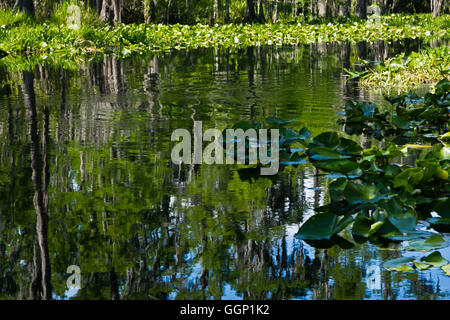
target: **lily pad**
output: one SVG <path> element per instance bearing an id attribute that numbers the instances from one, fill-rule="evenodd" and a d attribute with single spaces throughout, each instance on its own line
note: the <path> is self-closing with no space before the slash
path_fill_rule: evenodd
<path id="1" fill-rule="evenodd" d="M 447 276 L 450 276 L 450 264 L 448 264 L 446 265 L 441 267 L 441 268 Z"/>
<path id="2" fill-rule="evenodd" d="M 303 240 L 322 240 L 331 239 L 332 236 L 338 233 L 344 229 L 348 225 L 353 221 L 352 215 L 345 216 L 340 219 L 333 213 L 320 213 L 313 216 L 306 221 L 300 228 L 297 234 L 296 233 L 296 238 Z"/>
<path id="3" fill-rule="evenodd" d="M 267 118 L 266 121 L 268 124 L 283 125 L 287 124 L 296 120 L 295 118 L 290 120 L 285 120 L 278 118 Z"/>
<path id="4" fill-rule="evenodd" d="M 436 251 L 427 256 L 422 258 L 421 261 L 431 265 L 435 267 L 440 267 L 448 264 L 448 260 L 444 259 L 440 253 L 439 251 Z"/>
<path id="5" fill-rule="evenodd" d="M 386 261 L 383 265 L 384 268 L 390 271 L 410 271 L 414 270 L 411 262 L 415 260 L 413 257 L 400 257 L 402 258 L 398 258 Z"/>
<path id="6" fill-rule="evenodd" d="M 431 265 L 427 263 L 423 263 L 415 261 L 414 262 L 414 266 L 415 266 L 417 270 L 418 269 L 422 271 L 422 270 L 426 270 L 430 268 L 431 266 Z"/>
<path id="7" fill-rule="evenodd" d="M 356 183 L 350 180 L 347 184 L 343 194 L 348 202 L 352 204 L 363 203 L 374 203 L 386 198 L 385 194 L 380 193 L 379 188 L 373 184 L 361 183 Z"/>
<path id="8" fill-rule="evenodd" d="M 428 251 L 444 248 L 448 246 L 448 243 L 439 235 L 435 235 L 427 239 L 414 240 L 410 242 L 408 247 L 405 249 L 409 250 Z"/>

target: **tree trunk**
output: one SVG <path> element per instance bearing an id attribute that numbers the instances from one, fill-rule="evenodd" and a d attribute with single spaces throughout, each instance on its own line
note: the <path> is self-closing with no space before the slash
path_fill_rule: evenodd
<path id="1" fill-rule="evenodd" d="M 292 12 L 293 20 L 296 21 L 297 15 L 297 11 L 298 9 L 297 4 L 297 0 L 292 0 Z"/>
<path id="2" fill-rule="evenodd" d="M 263 0 L 258 0 L 258 7 L 259 9 L 258 20 L 260 23 L 264 23 L 265 21 L 265 17 L 263 4 Z"/>
<path id="3" fill-rule="evenodd" d="M 339 9 L 338 15 L 341 17 L 345 17 L 350 15 L 351 4 L 351 0 L 342 0 L 339 5 Z"/>
<path id="4" fill-rule="evenodd" d="M 310 10 L 311 16 L 316 17 L 317 17 L 318 13 L 317 2 L 319 0 L 310 0 Z"/>
<path id="5" fill-rule="evenodd" d="M 226 0 L 225 7 L 225 23 L 230 23 L 230 0 Z"/>
<path id="6" fill-rule="evenodd" d="M 437 17 L 441 15 L 443 10 L 444 4 L 443 0 L 431 0 L 431 9 L 432 15 L 433 17 Z"/>
<path id="7" fill-rule="evenodd" d="M 275 23 L 278 21 L 278 3 L 277 0 L 274 4 L 272 18 L 272 22 Z"/>
<path id="8" fill-rule="evenodd" d="M 149 24 L 156 21 L 156 0 L 145 0 L 144 3 L 144 15 L 145 23 Z"/>
<path id="9" fill-rule="evenodd" d="M 102 20 L 115 25 L 120 22 L 121 22 L 122 8 L 122 0 L 103 0 L 102 7 L 100 14 L 100 16 Z"/>
<path id="10" fill-rule="evenodd" d="M 212 0 L 211 6 L 212 4 L 211 11 L 210 24 L 213 25 L 217 22 L 217 20 L 219 17 L 219 5 L 218 0 Z"/>
<path id="11" fill-rule="evenodd" d="M 361 19 L 366 19 L 367 17 L 367 0 L 356 0 L 356 4 L 355 11 L 356 16 Z"/>
<path id="12" fill-rule="evenodd" d="M 252 22 L 256 21 L 256 14 L 255 9 L 254 0 L 246 0 L 246 14 L 245 21 L 248 22 Z"/>
<path id="13" fill-rule="evenodd" d="M 328 0 L 318 0 L 318 16 L 321 17 L 326 17 L 328 16 L 327 12 L 328 6 Z"/>
<path id="14" fill-rule="evenodd" d="M 33 0 L 16 0 L 14 7 L 14 9 L 20 10 L 21 11 L 27 15 L 34 17 L 35 15 L 35 10 Z"/>

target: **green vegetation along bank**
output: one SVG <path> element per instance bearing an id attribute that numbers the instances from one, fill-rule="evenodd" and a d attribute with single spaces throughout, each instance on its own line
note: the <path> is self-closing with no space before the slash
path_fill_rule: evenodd
<path id="1" fill-rule="evenodd" d="M 407 56 L 403 53 L 388 59 L 383 62 L 363 61 L 365 71 L 359 72 L 346 70 L 352 78 L 359 78 L 361 86 L 367 88 L 379 88 L 386 89 L 390 91 L 404 91 L 421 85 L 427 83 L 437 83 L 450 69 L 450 56 L 448 46 L 444 45 L 436 48 L 422 50 L 418 52 L 413 52 Z"/>
<path id="2" fill-rule="evenodd" d="M 257 24 L 232 24 L 208 26 L 199 24 L 190 26 L 186 25 L 138 24 L 110 26 L 99 24 L 89 23 L 90 15 L 83 15 L 80 30 L 69 29 L 65 23 L 56 17 L 43 23 L 37 23 L 17 13 L 3 11 L 0 17 L 0 44 L 1 56 L 17 56 L 23 57 L 38 56 L 44 59 L 52 55 L 77 56 L 91 56 L 97 53 L 114 53 L 124 56 L 149 52 L 159 52 L 174 49 L 183 49 L 205 47 L 214 47 L 241 48 L 247 46 L 301 44 L 324 42 L 351 42 L 385 40 L 396 40 L 408 38 L 420 38 L 426 40 L 448 37 L 450 22 L 448 14 L 433 19 L 430 14 L 406 15 L 391 15 L 382 17 L 379 24 L 370 20 L 345 19 L 335 23 Z"/>

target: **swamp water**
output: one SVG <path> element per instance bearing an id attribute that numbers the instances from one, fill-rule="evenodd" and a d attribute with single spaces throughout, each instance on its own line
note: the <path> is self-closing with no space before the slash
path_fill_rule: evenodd
<path id="1" fill-rule="evenodd" d="M 285 169 L 276 176 L 253 180 L 238 171 L 235 165 L 175 165 L 170 161 L 171 133 L 178 128 L 192 129 L 193 120 L 202 121 L 204 128 L 227 129 L 240 120 L 261 121 L 267 117 L 296 118 L 292 126 L 298 128 L 305 126 L 315 135 L 325 131 L 343 131 L 335 122 L 342 116 L 345 100 L 369 100 L 380 104 L 384 101 L 381 94 L 360 91 L 356 82 L 346 82 L 343 68 L 348 68 L 360 58 L 383 59 L 399 51 L 417 49 L 416 42 L 390 45 L 381 42 L 372 46 L 365 44 L 351 45 L 323 44 L 307 46 L 250 48 L 236 52 L 223 49 L 206 49 L 122 60 L 110 57 L 81 65 L 78 71 L 69 71 L 40 65 L 31 72 L 8 74 L 3 71 L 0 80 L 10 82 L 0 93 L 0 299 L 20 298 L 31 299 L 46 293 L 56 299 L 412 299 L 448 299 L 450 295 L 450 279 L 438 267 L 424 271 L 392 272 L 382 268 L 383 261 L 410 254 L 399 247 L 381 248 L 367 243 L 345 250 L 335 246 L 327 250 L 316 249 L 294 237 L 301 223 L 314 214 L 314 208 L 328 202 L 327 185 L 331 182 L 309 164 Z M 67 288 L 67 267 L 77 265 L 81 272 L 80 288 Z M 50 218 L 36 221 L 37 213 L 46 211 Z M 444 258 L 450 258 L 450 248 L 439 250 Z"/>

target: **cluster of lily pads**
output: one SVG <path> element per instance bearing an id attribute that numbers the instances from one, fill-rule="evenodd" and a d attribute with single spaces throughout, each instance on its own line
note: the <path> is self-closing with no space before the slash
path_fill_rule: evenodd
<path id="1" fill-rule="evenodd" d="M 327 175 L 332 181 L 329 185 L 329 204 L 314 209 L 318 212 L 302 224 L 296 237 L 318 248 L 328 248 L 335 245 L 349 249 L 356 243 L 370 242 L 383 246 L 406 241 L 408 250 L 429 251 L 449 246 L 440 233 L 450 232 L 450 186 L 448 179 L 450 168 L 450 135 L 449 130 L 450 104 L 450 82 L 445 78 L 436 85 L 434 93 L 428 93 L 421 98 L 409 94 L 388 99 L 394 112 L 381 112 L 373 103 L 347 102 L 345 109 L 345 118 L 339 121 L 345 128 L 345 133 L 377 137 L 370 148 L 363 149 L 358 143 L 335 132 L 325 132 L 313 137 L 305 127 L 298 131 L 285 126 L 292 122 L 270 117 L 266 121 L 270 128 L 278 128 L 280 132 L 280 162 L 281 166 L 302 165 L 308 161 Z M 413 263 L 414 258 L 404 258 L 386 263 L 385 268 L 398 270 L 423 269 L 440 265 L 448 275 L 450 267 L 447 261 L 437 251 Z M 351 230 L 352 239 L 345 238 L 343 230 Z M 420 220 L 430 230 L 423 230 L 417 227 Z M 412 164 L 400 164 L 410 157 Z M 259 129 L 261 124 L 248 124 Z"/>

